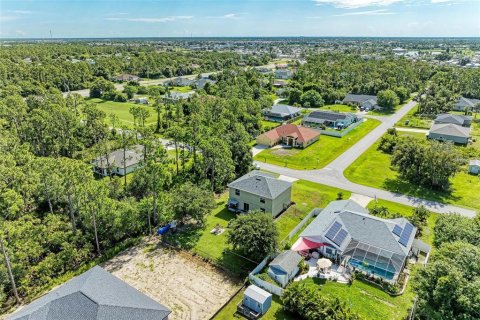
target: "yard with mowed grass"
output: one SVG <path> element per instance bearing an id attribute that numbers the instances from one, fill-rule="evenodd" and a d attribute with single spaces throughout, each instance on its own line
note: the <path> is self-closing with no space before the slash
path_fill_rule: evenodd
<path id="1" fill-rule="evenodd" d="M 262 128 L 264 131 L 268 131 L 272 129 L 281 125 L 283 123 L 277 122 L 275 122 L 261 119 Z"/>
<path id="2" fill-rule="evenodd" d="M 296 169 L 304 170 L 311 169 L 318 169 L 323 167 L 332 161 L 356 143 L 368 133 L 380 124 L 380 121 L 373 119 L 368 119 L 363 123 L 355 128 L 343 137 L 339 138 L 325 135 L 321 135 L 318 141 L 303 149 L 299 149 L 293 148 L 289 149 L 281 148 L 272 148 L 266 149 L 254 157 L 255 160 Z"/>
<path id="3" fill-rule="evenodd" d="M 390 164 L 391 160 L 391 156 L 376 149 L 380 141 L 378 141 L 373 145 L 350 165 L 344 172 L 345 177 L 351 181 L 360 184 L 417 197 L 474 209 L 480 210 L 480 176 L 468 175 L 466 167 L 462 167 L 460 171 L 450 180 L 450 192 L 432 190 L 412 184 L 399 178 L 398 172 L 392 169 Z M 421 136 L 425 135 L 403 132 L 397 132 L 402 135 Z"/>
<path id="4" fill-rule="evenodd" d="M 227 242 L 228 226 L 228 222 L 236 217 L 236 214 L 227 210 L 225 206 L 228 199 L 228 191 L 219 196 L 216 200 L 217 207 L 207 216 L 204 227 L 197 228 L 193 226 L 179 231 L 175 234 L 168 234 L 166 237 L 167 242 L 171 244 L 191 251 L 210 260 L 235 273 L 244 274 L 252 270 L 257 264 L 242 257 L 232 250 L 231 246 Z M 345 199 L 349 197 L 350 192 L 306 181 L 301 180 L 294 182 L 292 190 L 292 199 L 296 204 L 292 206 L 275 220 L 279 231 L 278 241 L 285 239 L 290 231 L 315 207 L 324 207 L 331 201 L 337 198 L 338 192 L 342 192 Z M 212 234 L 210 231 L 219 225 L 226 230 L 219 235 Z"/>
<path id="5" fill-rule="evenodd" d="M 187 92 L 189 92 L 193 90 L 191 86 L 173 86 L 175 87 L 170 87 L 170 91 L 186 93 Z"/>
<path id="6" fill-rule="evenodd" d="M 418 106 L 416 106 L 408 112 L 404 117 L 395 124 L 396 127 L 408 127 L 413 128 L 428 129 L 430 128 L 432 123 L 432 119 L 426 118 L 422 118 L 414 114 L 418 111 Z M 408 120 L 408 125 L 407 123 Z"/>
<path id="7" fill-rule="evenodd" d="M 357 108 L 355 107 L 352 108 L 351 106 L 340 104 L 335 104 L 331 105 L 326 105 L 318 109 L 323 111 L 325 110 L 337 112 L 342 112 L 355 113 L 357 112 Z"/>
<path id="8" fill-rule="evenodd" d="M 154 108 L 146 106 L 128 102 L 120 102 L 108 101 L 97 98 L 93 98 L 91 99 L 86 99 L 86 101 L 95 103 L 100 111 L 105 112 L 108 125 L 112 125 L 109 115 L 113 113 L 117 115 L 122 125 L 129 127 L 133 127 L 133 117 L 129 111 L 130 107 L 134 106 L 138 106 L 147 110 L 150 112 L 150 116 L 146 120 L 145 125 L 151 125 L 156 123 L 156 113 Z M 121 125 L 117 124 L 115 125 L 118 127 Z"/>

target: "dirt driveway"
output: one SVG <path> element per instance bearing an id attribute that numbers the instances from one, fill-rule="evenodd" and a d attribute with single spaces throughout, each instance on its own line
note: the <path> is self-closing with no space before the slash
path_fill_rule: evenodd
<path id="1" fill-rule="evenodd" d="M 171 309 L 173 314 L 168 319 L 186 319 L 197 320 L 208 319 L 241 287 L 241 283 L 211 265 L 196 258 L 187 253 L 178 251 L 160 246 L 153 242 L 149 242 L 131 248 L 121 253 L 103 265 L 105 269 L 155 300 Z"/>

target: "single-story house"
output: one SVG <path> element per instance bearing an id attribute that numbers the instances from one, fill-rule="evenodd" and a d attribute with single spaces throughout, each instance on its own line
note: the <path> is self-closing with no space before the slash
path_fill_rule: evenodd
<path id="1" fill-rule="evenodd" d="M 305 127 L 316 128 L 323 126 L 342 129 L 347 127 L 361 119 L 354 114 L 350 113 L 345 113 L 329 111 L 314 111 L 307 115 L 303 118 L 302 123 Z"/>
<path id="2" fill-rule="evenodd" d="M 275 71 L 275 78 L 278 79 L 289 79 L 293 76 L 293 72 L 291 70 L 287 69 L 278 69 L 276 70 Z"/>
<path id="3" fill-rule="evenodd" d="M 290 280 L 294 278 L 299 271 L 299 264 L 302 258 L 298 253 L 292 250 L 286 250 L 278 255 L 274 260 L 270 262 L 268 270 L 268 275 L 283 287 L 284 287 L 288 284 Z"/>
<path id="4" fill-rule="evenodd" d="M 154 300 L 98 266 L 91 269 L 72 279 L 22 308 L 7 318 L 9 320 L 54 320 L 71 319 L 94 320 L 117 319 L 142 320 L 149 319 L 167 320 L 171 310 Z"/>
<path id="5" fill-rule="evenodd" d="M 301 109 L 292 106 L 280 104 L 276 104 L 278 105 L 274 105 L 269 109 L 262 110 L 266 120 L 278 122 L 282 122 L 296 117 L 300 115 L 301 113 Z"/>
<path id="6" fill-rule="evenodd" d="M 208 82 L 211 85 L 216 83 L 216 81 L 206 78 L 200 78 L 202 79 L 198 79 L 195 83 L 195 87 L 199 89 L 203 89 Z"/>
<path id="7" fill-rule="evenodd" d="M 451 141 L 458 144 L 468 144 L 470 137 L 470 127 L 464 127 L 459 125 L 447 123 L 445 124 L 436 124 L 434 123 L 431 127 L 427 135 L 427 138 L 442 141 Z"/>
<path id="8" fill-rule="evenodd" d="M 288 208 L 291 204 L 292 183 L 287 181 L 281 180 L 271 174 L 261 171 L 255 170 L 247 174 L 228 184 L 229 190 L 229 199 L 227 203 L 227 207 L 229 211 L 238 212 L 248 212 L 251 210 L 259 210 L 271 213 L 275 217 Z"/>
<path id="9" fill-rule="evenodd" d="M 245 291 L 242 301 L 237 305 L 237 312 L 245 316 L 249 319 L 257 319 L 264 315 L 268 311 L 271 306 L 272 302 L 272 294 L 254 285 L 250 285 Z"/>
<path id="10" fill-rule="evenodd" d="M 470 98 L 460 97 L 457 102 L 453 108 L 453 110 L 458 111 L 464 111 L 467 109 L 471 110 L 480 103 L 480 99 L 476 99 Z"/>
<path id="11" fill-rule="evenodd" d="M 295 247 L 313 249 L 317 250 L 323 255 L 339 262 L 344 266 L 371 275 L 375 276 L 392 283 L 396 282 L 406 262 L 407 258 L 413 254 L 412 249 L 417 229 L 406 218 L 385 219 L 370 215 L 368 210 L 352 200 L 331 201 L 305 229 L 300 235 L 299 239 L 292 247 L 295 251 Z M 416 245 L 416 251 L 422 250 L 422 246 Z"/>
<path id="12" fill-rule="evenodd" d="M 272 73 L 272 69 L 271 68 L 263 67 L 257 67 L 255 68 L 259 73 L 264 74 L 270 74 Z"/>
<path id="13" fill-rule="evenodd" d="M 195 83 L 195 80 L 187 78 L 188 77 L 178 77 L 172 80 L 171 80 L 170 84 L 173 86 L 189 86 Z"/>
<path id="14" fill-rule="evenodd" d="M 184 92 L 171 91 L 167 94 L 163 95 L 164 101 L 172 101 L 187 100 L 195 94 L 195 92 L 194 91 Z"/>
<path id="15" fill-rule="evenodd" d="M 446 124 L 448 123 L 458 125 L 465 127 L 470 127 L 470 126 L 472 122 L 472 117 L 463 115 L 450 114 L 446 113 L 448 114 L 440 114 L 434 119 L 434 123 L 437 124 Z"/>
<path id="16" fill-rule="evenodd" d="M 134 102 L 137 104 L 145 104 L 145 105 L 149 104 L 148 98 L 144 97 L 142 97 L 134 99 Z"/>
<path id="17" fill-rule="evenodd" d="M 285 86 L 286 86 L 287 82 L 286 84 L 286 81 L 282 80 L 275 80 L 273 84 L 273 86 L 277 88 L 281 88 Z"/>
<path id="18" fill-rule="evenodd" d="M 257 144 L 269 146 L 273 146 L 277 144 L 282 143 L 292 147 L 304 148 L 310 145 L 319 139 L 320 133 L 318 130 L 292 124 L 286 124 L 281 126 L 277 127 L 258 136 L 257 136 L 256 140 Z"/>
<path id="19" fill-rule="evenodd" d="M 354 105 L 360 108 L 360 109 L 368 111 L 381 109 L 381 108 L 377 103 L 377 97 L 372 95 L 347 94 L 345 98 L 342 101 L 343 104 L 352 105 Z"/>
<path id="20" fill-rule="evenodd" d="M 106 156 L 102 156 L 98 157 L 92 161 L 93 169 L 94 172 L 103 176 L 107 176 L 111 173 L 123 176 L 136 170 L 141 167 L 144 159 L 144 147 L 141 145 L 136 145 L 125 151 L 125 158 L 124 155 L 123 149 L 119 149 L 112 152 L 108 155 L 108 160 Z"/>
<path id="21" fill-rule="evenodd" d="M 138 82 L 140 79 L 141 78 L 135 75 L 127 74 L 122 74 L 114 77 L 113 78 L 114 81 L 123 82 L 129 81 L 133 81 Z"/>
<path id="22" fill-rule="evenodd" d="M 479 159 L 469 160 L 469 173 L 477 175 L 480 174 L 480 161 Z"/>

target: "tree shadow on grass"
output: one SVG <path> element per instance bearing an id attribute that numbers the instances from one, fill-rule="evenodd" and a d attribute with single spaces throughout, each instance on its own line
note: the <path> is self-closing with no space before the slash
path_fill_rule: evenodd
<path id="1" fill-rule="evenodd" d="M 192 249 L 196 245 L 200 238 L 203 233 L 204 227 L 196 225 L 186 225 L 186 226 L 179 228 L 176 233 L 168 233 L 165 237 L 164 235 L 164 240 L 169 244 L 173 246 L 188 250 Z"/>
<path id="2" fill-rule="evenodd" d="M 236 217 L 236 214 L 229 211 L 227 210 L 229 209 L 225 208 L 215 214 L 215 217 L 223 220 L 228 222 Z"/>
<path id="3" fill-rule="evenodd" d="M 457 196 L 453 196 L 452 192 L 453 192 L 451 185 L 449 190 L 444 191 L 438 190 L 433 190 L 410 183 L 405 181 L 401 179 L 386 179 L 383 183 L 382 188 L 395 193 L 399 195 L 397 196 L 404 195 L 412 198 L 414 197 L 422 199 L 427 200 L 438 202 L 449 203 L 454 203 L 460 200 L 461 198 Z M 419 205 L 422 202 L 417 201 Z"/>

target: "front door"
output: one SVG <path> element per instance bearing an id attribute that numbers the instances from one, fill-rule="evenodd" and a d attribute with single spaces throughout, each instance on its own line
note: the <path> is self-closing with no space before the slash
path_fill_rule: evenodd
<path id="1" fill-rule="evenodd" d="M 249 211 L 249 204 L 248 203 L 244 203 L 243 208 L 244 211 L 247 212 Z"/>

